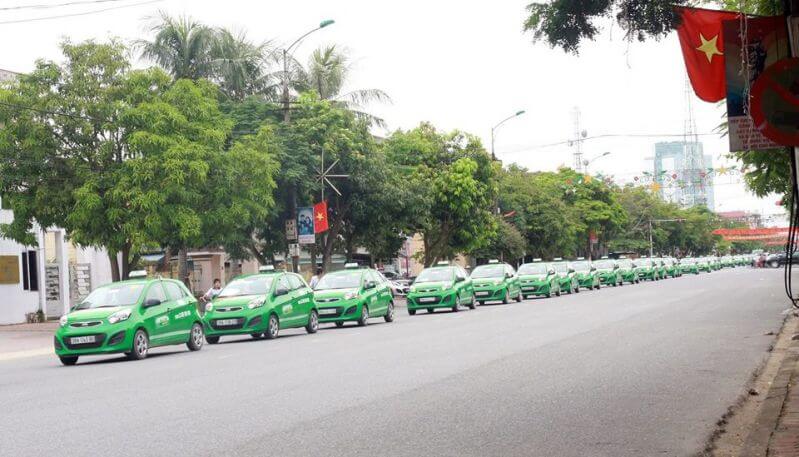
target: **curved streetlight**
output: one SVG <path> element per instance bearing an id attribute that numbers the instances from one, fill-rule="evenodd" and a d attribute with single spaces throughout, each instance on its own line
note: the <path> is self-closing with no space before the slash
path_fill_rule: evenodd
<path id="1" fill-rule="evenodd" d="M 320 22 L 318 26 L 302 35 L 294 41 L 288 46 L 282 49 L 283 64 L 284 70 L 282 85 L 282 102 L 284 109 L 284 123 L 290 123 L 290 103 L 289 80 L 288 58 L 292 49 L 299 45 L 301 41 L 311 34 L 335 23 L 331 18 Z M 290 203 L 292 210 L 292 219 L 296 221 L 297 217 L 297 201 L 296 188 L 292 185 L 290 188 Z M 299 272 L 299 252 L 292 254 L 292 271 Z"/>
<path id="2" fill-rule="evenodd" d="M 495 141 L 495 133 L 498 128 L 506 122 L 512 119 L 520 116 L 525 114 L 526 110 L 520 110 L 514 114 L 504 119 L 494 126 L 491 130 L 491 150 L 492 160 L 496 161 L 495 150 L 494 151 Z"/>
<path id="3" fill-rule="evenodd" d="M 588 166 L 597 160 L 607 156 L 611 154 L 611 152 L 605 152 L 589 160 L 585 160 L 583 161 L 584 171 L 585 174 L 588 174 Z"/>
<path id="4" fill-rule="evenodd" d="M 284 107 L 284 122 L 290 122 L 290 112 L 289 81 L 288 58 L 292 49 L 299 45 L 301 41 L 311 34 L 317 31 L 334 24 L 336 22 L 331 19 L 327 19 L 320 22 L 318 26 L 302 35 L 289 45 L 282 50 L 284 71 L 282 89 L 282 100 Z"/>

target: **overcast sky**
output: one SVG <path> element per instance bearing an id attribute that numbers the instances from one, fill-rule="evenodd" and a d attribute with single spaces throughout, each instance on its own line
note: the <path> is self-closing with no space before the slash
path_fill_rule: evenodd
<path id="1" fill-rule="evenodd" d="M 147 20 L 160 9 L 173 14 L 187 14 L 210 25 L 226 26 L 245 31 L 252 40 L 269 40 L 286 44 L 325 19 L 334 19 L 337 23 L 310 36 L 295 53 L 303 62 L 315 47 L 333 42 L 350 50 L 355 66 L 349 88 L 381 88 L 391 96 L 394 104 L 370 106 L 369 110 L 384 118 L 392 129 L 408 129 L 425 120 L 444 130 L 461 129 L 481 136 L 488 149 L 491 126 L 522 108 L 528 113 L 503 125 L 496 138 L 496 154 L 506 163 L 514 162 L 533 170 L 554 170 L 561 164 L 571 165 L 573 149 L 566 145 L 540 147 L 573 138 L 572 109 L 578 105 L 582 113 L 582 125 L 590 137 L 604 135 L 675 135 L 679 137 L 615 137 L 585 141 L 584 151 L 588 159 L 607 151 L 612 154 L 596 161 L 590 171 L 614 176 L 618 182 L 627 182 L 651 169 L 655 141 L 677 141 L 684 132 L 686 113 L 685 70 L 675 34 L 659 42 L 625 42 L 622 31 L 610 23 L 598 41 L 585 43 L 578 57 L 534 42 L 520 30 L 528 0 L 476 1 L 438 0 L 392 2 L 360 0 L 295 0 L 286 2 L 182 0 L 167 0 L 89 15 L 36 22 L 0 25 L 3 46 L 0 68 L 23 72 L 31 70 L 36 58 L 59 59 L 58 42 L 66 36 L 74 41 L 115 37 L 130 39 L 145 37 Z M 716 211 L 753 210 L 768 214 L 780 213 L 775 196 L 760 200 L 748 193 L 738 178 L 716 178 Z M 145 1 L 130 0 L 66 8 L 0 11 L 0 21 L 86 12 Z M 698 133 L 712 133 L 721 120 L 723 109 L 692 97 Z M 701 136 L 706 153 L 712 154 L 716 165 L 726 162 L 727 140 L 716 136 Z M 2 0 L 0 7 L 62 3 L 66 0 Z"/>

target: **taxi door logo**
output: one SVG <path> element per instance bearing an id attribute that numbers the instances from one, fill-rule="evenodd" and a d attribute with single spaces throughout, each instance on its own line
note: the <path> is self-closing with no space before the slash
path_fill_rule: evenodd
<path id="1" fill-rule="evenodd" d="M 165 326 L 169 323 L 169 319 L 170 320 L 168 316 L 161 316 L 156 319 L 155 324 L 160 327 Z"/>

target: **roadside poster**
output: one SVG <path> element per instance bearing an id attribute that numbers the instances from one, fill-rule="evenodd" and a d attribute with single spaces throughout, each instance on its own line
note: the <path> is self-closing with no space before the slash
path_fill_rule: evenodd
<path id="1" fill-rule="evenodd" d="M 789 45 L 787 27 L 784 16 L 747 18 L 743 28 L 741 20 L 724 21 L 723 26 L 727 108 L 730 151 L 735 152 L 750 150 L 780 148 L 778 144 L 764 136 L 755 125 L 751 116 L 750 104 L 752 89 L 756 81 L 766 68 L 778 61 L 789 56 Z"/>
<path id="2" fill-rule="evenodd" d="M 313 207 L 304 207 L 302 208 L 298 208 L 297 216 L 298 240 L 299 244 L 303 245 L 306 244 L 315 244 L 314 216 Z"/>

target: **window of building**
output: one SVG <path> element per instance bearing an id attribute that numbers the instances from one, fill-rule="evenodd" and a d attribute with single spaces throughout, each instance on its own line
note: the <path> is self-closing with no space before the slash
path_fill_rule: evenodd
<path id="1" fill-rule="evenodd" d="M 30 291 L 39 291 L 38 262 L 36 251 L 27 251 L 22 253 L 22 262 L 23 284 L 23 289 Z"/>

